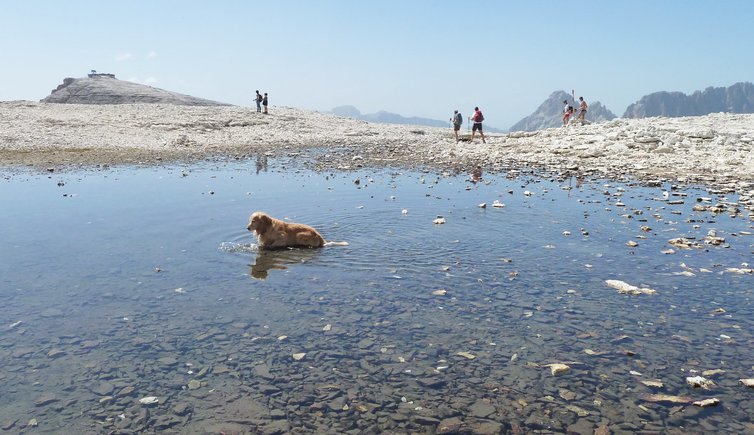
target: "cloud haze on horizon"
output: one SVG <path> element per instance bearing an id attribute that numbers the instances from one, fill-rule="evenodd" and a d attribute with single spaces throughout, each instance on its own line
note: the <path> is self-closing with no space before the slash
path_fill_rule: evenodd
<path id="1" fill-rule="evenodd" d="M 749 20 L 754 14 L 754 2 L 739 0 L 709 2 L 686 0 L 612 2 L 584 1 L 566 5 L 552 1 L 511 2 L 505 1 L 458 2 L 419 0 L 411 2 L 291 1 L 282 4 L 275 2 L 233 1 L 213 2 L 161 0 L 152 2 L 105 2 L 73 0 L 64 3 L 32 0 L 21 2 L 4 1 L 0 30 L 5 65 L 0 71 L 0 100 L 40 100 L 67 77 L 83 77 L 92 69 L 172 91 L 250 107 L 255 88 L 269 92 L 272 104 L 324 111 L 349 103 L 365 113 L 384 110 L 405 115 L 446 120 L 455 108 L 467 115 L 476 104 L 482 108 L 489 125 L 505 129 L 532 112 L 555 90 L 575 91 L 589 102 L 600 101 L 620 117 L 627 106 L 646 94 L 658 91 L 692 92 L 711 86 L 728 86 L 739 81 L 754 81 L 754 65 L 748 45 L 753 39 Z"/>

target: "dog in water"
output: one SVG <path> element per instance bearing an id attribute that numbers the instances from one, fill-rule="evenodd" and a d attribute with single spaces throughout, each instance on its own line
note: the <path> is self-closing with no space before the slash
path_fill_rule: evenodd
<path id="1" fill-rule="evenodd" d="M 259 247 L 265 249 L 277 249 L 289 247 L 305 247 L 314 248 L 326 246 L 347 246 L 348 242 L 328 242 L 312 227 L 304 224 L 294 223 L 288 223 L 272 217 L 261 211 L 253 212 L 250 217 L 247 229 L 255 233 L 257 237 Z"/>

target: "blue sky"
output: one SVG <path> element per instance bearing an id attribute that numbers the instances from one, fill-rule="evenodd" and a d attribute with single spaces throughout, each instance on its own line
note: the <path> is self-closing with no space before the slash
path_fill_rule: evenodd
<path id="1" fill-rule="evenodd" d="M 589 102 L 600 101 L 618 115 L 643 95 L 661 90 L 691 92 L 710 86 L 728 86 L 739 81 L 754 81 L 754 57 L 751 49 L 754 0 L 514 1 L 355 1 L 300 0 L 274 1 L 84 1 L 0 0 L 0 100 L 38 100 L 47 96 L 66 77 L 83 77 L 92 69 L 156 87 L 238 105 L 250 106 L 255 88 L 269 93 L 271 104 L 324 111 L 350 103 L 366 114 L 382 110 L 413 116 L 447 119 L 455 108 L 468 115 L 476 104 L 481 107 L 489 125 L 505 129 L 531 112 L 554 91 L 574 89 Z"/>

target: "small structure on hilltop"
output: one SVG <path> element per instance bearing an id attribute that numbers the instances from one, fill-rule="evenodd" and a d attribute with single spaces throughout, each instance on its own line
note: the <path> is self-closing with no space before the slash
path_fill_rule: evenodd
<path id="1" fill-rule="evenodd" d="M 99 73 L 98 74 L 96 70 L 90 70 L 90 72 L 88 75 L 89 78 L 106 77 L 116 79 L 115 74 L 107 73 Z"/>

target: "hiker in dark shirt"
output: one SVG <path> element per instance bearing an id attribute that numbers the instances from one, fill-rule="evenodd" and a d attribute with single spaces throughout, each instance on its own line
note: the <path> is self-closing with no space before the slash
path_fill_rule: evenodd
<path id="1" fill-rule="evenodd" d="M 268 94 L 266 93 L 264 93 L 264 97 L 263 98 L 262 103 L 264 107 L 264 114 L 268 114 Z"/>
<path id="2" fill-rule="evenodd" d="M 263 98 L 259 91 L 260 90 L 256 90 L 256 94 L 255 99 L 256 104 L 257 112 L 261 112 L 261 104 L 263 100 Z"/>
<path id="3" fill-rule="evenodd" d="M 455 110 L 453 117 L 449 120 L 452 122 L 453 126 L 456 143 L 460 142 L 459 141 L 458 132 L 460 129 L 463 121 L 463 117 L 462 116 L 458 111 L 459 110 Z"/>

